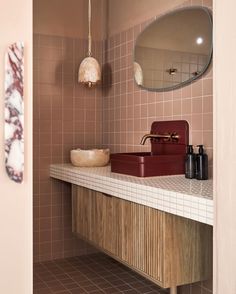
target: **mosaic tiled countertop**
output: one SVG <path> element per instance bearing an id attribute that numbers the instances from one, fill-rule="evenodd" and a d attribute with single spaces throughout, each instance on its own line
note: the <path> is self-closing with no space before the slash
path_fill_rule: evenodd
<path id="1" fill-rule="evenodd" d="M 50 176 L 57 179 L 105 193 L 130 201 L 141 204 L 180 216 L 211 225 L 213 225 L 213 180 L 202 181 L 186 179 L 183 175 L 158 177 L 141 178 L 113 173 L 110 170 L 110 166 L 97 168 L 81 168 L 75 167 L 70 164 L 54 164 L 50 166 Z"/>

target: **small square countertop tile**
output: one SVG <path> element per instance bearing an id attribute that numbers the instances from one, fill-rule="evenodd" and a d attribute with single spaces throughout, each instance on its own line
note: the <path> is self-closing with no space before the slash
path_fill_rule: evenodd
<path id="1" fill-rule="evenodd" d="M 90 168 L 83 168 L 75 167 L 70 164 L 54 164 L 50 166 L 50 176 L 57 179 L 112 195 L 113 196 L 157 209 L 177 215 L 208 224 L 213 226 L 213 180 L 202 181 L 185 179 L 184 175 L 154 177 L 142 178 L 114 173 L 111 172 L 110 166 Z"/>

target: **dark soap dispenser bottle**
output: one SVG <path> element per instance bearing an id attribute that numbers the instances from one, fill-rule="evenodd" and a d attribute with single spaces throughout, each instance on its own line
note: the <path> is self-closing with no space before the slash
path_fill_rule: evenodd
<path id="1" fill-rule="evenodd" d="M 193 146 L 191 145 L 187 145 L 187 151 L 185 161 L 185 177 L 189 179 L 191 179 L 195 178 L 196 165 L 195 167 L 196 158 L 195 155 L 193 151 Z"/>
<path id="2" fill-rule="evenodd" d="M 204 150 L 203 145 L 198 145 L 199 149 L 199 151 L 197 155 L 196 156 L 196 179 L 201 180 L 207 180 L 208 178 L 208 158 L 207 154 L 204 153 Z"/>

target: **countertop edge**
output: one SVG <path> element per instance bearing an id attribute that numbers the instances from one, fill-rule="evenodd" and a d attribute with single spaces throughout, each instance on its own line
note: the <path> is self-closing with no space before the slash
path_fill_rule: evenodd
<path id="1" fill-rule="evenodd" d="M 75 169 L 73 166 L 60 164 L 59 165 L 53 164 L 50 167 L 50 177 L 77 185 L 81 186 L 114 196 L 122 199 L 144 205 L 166 212 L 183 217 L 207 224 L 213 226 L 213 199 L 196 195 L 189 195 L 185 193 L 173 191 L 166 189 L 146 186 L 139 183 L 133 183 L 121 179 L 117 179 L 102 175 L 94 174 L 91 172 L 86 172 L 80 169 Z"/>

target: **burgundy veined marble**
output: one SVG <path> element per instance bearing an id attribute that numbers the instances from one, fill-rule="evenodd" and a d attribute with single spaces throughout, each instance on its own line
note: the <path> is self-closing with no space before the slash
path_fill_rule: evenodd
<path id="1" fill-rule="evenodd" d="M 24 77 L 24 42 L 16 42 L 8 47 L 5 57 L 5 159 L 6 171 L 10 179 L 18 183 L 22 183 L 23 179 L 24 165 L 24 102 L 23 97 L 24 91 L 23 87 Z"/>

